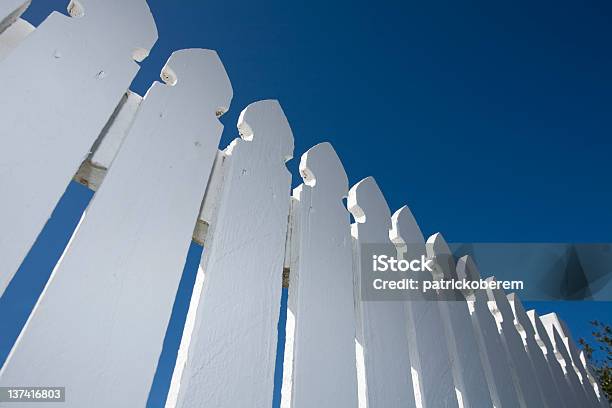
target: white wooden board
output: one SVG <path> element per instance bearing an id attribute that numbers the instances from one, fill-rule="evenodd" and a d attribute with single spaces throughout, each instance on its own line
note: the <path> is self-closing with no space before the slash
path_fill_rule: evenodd
<path id="1" fill-rule="evenodd" d="M 409 341 L 410 360 L 419 378 L 420 393 L 424 407 L 458 407 L 463 404 L 463 397 L 464 391 L 461 377 L 458 367 L 453 366 L 444 326 L 444 320 L 441 315 L 439 302 L 435 291 L 422 292 L 418 291 L 408 291 L 408 298 L 405 304 L 407 312 L 407 334 Z M 392 228 L 390 232 L 390 238 L 398 248 L 398 259 L 404 259 L 410 261 L 417 259 L 426 254 L 425 241 L 422 233 L 408 207 L 404 206 L 394 213 L 392 217 Z M 433 275 L 427 271 L 410 272 L 411 277 L 419 282 L 421 288 L 424 282 L 433 280 Z M 455 379 L 459 385 L 455 387 Z"/>
<path id="2" fill-rule="evenodd" d="M 283 407 L 301 408 L 320 407 L 357 407 L 357 385 L 355 351 L 355 320 L 353 297 L 352 245 L 350 231 L 350 216 L 342 201 L 348 194 L 348 179 L 343 167 L 332 146 L 328 143 L 322 143 L 310 148 L 302 157 L 299 170 L 305 182 L 294 190 L 296 201 L 292 215 L 294 222 L 291 237 L 292 245 L 296 250 L 292 251 L 288 305 L 288 320 L 293 322 L 287 326 L 283 387 L 282 391 Z"/>
<path id="3" fill-rule="evenodd" d="M 193 407 L 209 406 L 230 407 L 270 407 L 272 403 L 273 384 L 285 241 L 290 200 L 291 176 L 285 165 L 293 154 L 293 136 L 286 118 L 278 102 L 270 100 L 252 103 L 241 114 L 238 126 L 242 139 L 236 139 L 226 150 L 224 186 L 219 199 L 218 212 L 211 222 L 206 240 L 199 277 L 195 285 L 181 346 L 184 357 L 177 362 L 166 407 Z"/>
<path id="4" fill-rule="evenodd" d="M 544 316 L 540 316 L 540 320 L 543 324 L 549 337 L 553 343 L 555 354 L 564 372 L 566 379 L 576 396 L 578 403 L 584 406 L 590 406 L 589 403 L 588 397 L 573 366 L 568 350 L 563 338 L 559 333 L 554 324 Z"/>
<path id="5" fill-rule="evenodd" d="M 357 322 L 357 334 L 356 338 L 359 394 L 359 408 L 369 408 L 424 407 L 415 392 L 412 376 L 414 369 L 411 363 L 407 334 L 407 312 L 403 301 L 361 301 L 361 292 L 360 247 L 367 244 L 389 245 L 389 255 L 395 256 L 395 250 L 389 238 L 389 232 L 391 225 L 391 214 L 385 199 L 373 177 L 367 177 L 349 189 L 348 208 L 358 223 L 352 225 L 352 234 L 355 239 L 354 272 Z"/>
<path id="6" fill-rule="evenodd" d="M 0 189 L 3 198 L 0 204 L 0 227 L 12 233 L 0 235 L 0 295 L 2 294 L 43 227 L 66 188 L 128 88 L 139 67 L 134 59 L 142 60 L 157 39 L 156 27 L 145 0 L 80 0 L 71 10 L 77 17 L 70 18 L 55 11 L 0 62 L 0 97 L 2 132 L 0 140 Z"/>
<path id="7" fill-rule="evenodd" d="M 533 367 L 535 382 L 537 382 L 541 391 L 544 400 L 547 406 L 552 407 L 565 407 L 565 399 L 561 398 L 563 392 L 558 387 L 553 377 L 550 372 L 545 356 L 537 342 L 535 336 L 535 331 L 524 308 L 519 298 L 514 292 L 507 295 L 514 317 L 514 324 L 520 335 L 530 360 Z"/>
<path id="8" fill-rule="evenodd" d="M 464 294 L 470 303 L 471 320 L 476 333 L 477 342 L 483 359 L 487 383 L 495 386 L 490 388 L 493 399 L 493 403 L 496 408 L 515 408 L 521 406 L 516 384 L 510 369 L 511 365 L 498 330 L 496 322 L 488 307 L 488 298 L 485 290 L 478 290 L 474 291 L 465 291 Z M 459 279 L 474 280 L 480 280 L 480 273 L 471 257 L 463 256 L 457 262 L 457 275 Z"/>
<path id="9" fill-rule="evenodd" d="M 557 346 L 564 349 L 561 353 L 566 364 L 566 370 L 571 372 L 570 376 L 573 377 L 575 375 L 579 383 L 576 387 L 578 387 L 586 397 L 583 401 L 593 407 L 599 407 L 600 403 L 592 386 L 587 377 L 586 372 L 580 360 L 579 350 L 571 337 L 564 322 L 554 312 L 540 317 L 550 335 L 553 328 L 553 336 L 558 336 Z"/>
<path id="10" fill-rule="evenodd" d="M 498 324 L 498 328 L 514 375 L 515 381 L 518 385 L 519 395 L 526 407 L 547 407 L 547 403 L 543 400 L 539 385 L 533 367 L 521 338 L 514 324 L 514 316 L 509 302 L 503 290 L 492 289 L 487 291 L 489 302 L 489 307 Z M 487 282 L 495 281 L 495 277 L 488 277 Z"/>
<path id="11" fill-rule="evenodd" d="M 66 406 L 77 408 L 145 407 L 192 235 L 223 127 L 214 114 L 230 104 L 232 90 L 221 62 L 214 51 L 193 49 L 180 51 L 172 55 L 163 72 L 177 76 L 176 86 L 155 83 L 147 94 L 135 123 L 104 182 L 92 201 L 42 294 L 0 374 L 0 386 L 66 386 Z"/>
<path id="12" fill-rule="evenodd" d="M 539 316 L 535 310 L 530 310 L 527 313 L 533 329 L 535 333 L 535 337 L 546 358 L 552 377 L 561 393 L 562 398 L 565 402 L 568 408 L 577 406 L 579 405 L 578 398 L 574 389 L 568 381 L 562 367 L 557 358 L 554 346 Z"/>
<path id="13" fill-rule="evenodd" d="M 458 291 L 439 291 L 439 305 L 449 351 L 452 358 L 456 386 L 461 393 L 461 399 L 464 407 L 481 408 L 489 408 L 493 406 L 490 388 L 485 373 L 481 354 L 471 321 L 468 305 L 462 293 Z M 432 258 L 440 269 L 438 279 L 449 280 L 456 279 L 456 262 L 442 234 L 438 233 L 431 236 L 426 243 L 427 256 Z"/>

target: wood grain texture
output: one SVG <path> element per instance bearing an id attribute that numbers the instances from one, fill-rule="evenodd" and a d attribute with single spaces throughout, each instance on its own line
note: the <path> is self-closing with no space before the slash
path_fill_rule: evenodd
<path id="1" fill-rule="evenodd" d="M 191 49 L 174 53 L 163 70 L 177 76 L 176 86 L 155 83 L 145 97 L 138 116 L 103 184 L 95 195 L 42 294 L 0 374 L 0 385 L 28 384 L 34 386 L 62 385 L 67 389 L 66 407 L 145 407 L 194 228 L 223 127 L 215 115 L 219 108 L 229 106 L 232 90 L 221 62 L 214 51 Z"/>
<path id="2" fill-rule="evenodd" d="M 0 141 L 0 188 L 3 198 L 0 204 L 0 228 L 13 233 L 0 236 L 0 291 L 1 295 L 39 234 L 68 185 L 131 83 L 139 68 L 135 61 L 144 59 L 157 39 L 155 23 L 145 0 L 82 0 L 69 10 L 76 16 L 70 17 L 54 12 L 0 62 L 0 98 L 2 130 Z"/>
<path id="3" fill-rule="evenodd" d="M 347 206 L 357 222 L 352 227 L 352 234 L 355 239 L 354 271 L 357 326 L 357 351 L 359 402 L 359 408 L 396 407 L 412 407 L 423 406 L 417 404 L 411 373 L 412 368 L 407 331 L 407 311 L 403 301 L 361 301 L 361 289 L 360 250 L 365 245 L 373 244 L 388 247 L 387 254 L 395 257 L 395 248 L 389 237 L 389 231 L 391 227 L 391 213 L 384 197 L 376 182 L 371 176 L 359 182 L 350 189 Z"/>
<path id="4" fill-rule="evenodd" d="M 302 157 L 299 170 L 305 182 L 294 190 L 295 203 L 293 214 L 294 226 L 291 243 L 296 247 L 291 258 L 288 310 L 290 324 L 286 333 L 286 339 L 283 390 L 283 407 L 301 408 L 318 407 L 357 407 L 357 385 L 355 351 L 354 345 L 355 331 L 353 292 L 352 245 L 350 233 L 350 217 L 341 199 L 348 195 L 348 179 L 343 167 L 332 146 L 328 143 L 322 143 L 310 148 Z"/>
<path id="5" fill-rule="evenodd" d="M 166 407 L 191 407 L 211 406 L 234 407 L 270 407 L 272 403 L 273 384 L 284 253 L 290 200 L 291 176 L 285 165 L 293 154 L 293 135 L 278 101 L 267 100 L 251 104 L 241 114 L 238 125 L 242 139 L 236 139 L 226 150 L 224 185 L 219 198 L 218 210 L 211 221 L 205 243 L 201 266 L 194 290 L 181 345 L 185 358 L 177 362 Z"/>

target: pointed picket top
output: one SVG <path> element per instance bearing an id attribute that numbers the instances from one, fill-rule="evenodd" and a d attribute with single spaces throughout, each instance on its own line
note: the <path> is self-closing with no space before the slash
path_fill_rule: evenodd
<path id="1" fill-rule="evenodd" d="M 426 242 L 426 248 L 427 256 L 435 260 L 435 274 L 437 279 L 450 280 L 457 279 L 456 264 L 454 257 L 450 248 L 442 234 L 438 232 L 429 237 Z M 459 291 L 454 291 L 457 293 L 462 293 Z"/>
<path id="2" fill-rule="evenodd" d="M 513 311 L 509 301 L 503 289 L 490 288 L 486 290 L 489 302 L 494 302 L 498 314 L 497 316 L 505 323 L 511 323 L 514 327 L 514 320 L 515 320 Z M 486 279 L 487 282 L 495 282 L 496 278 L 493 276 Z"/>
<path id="3" fill-rule="evenodd" d="M 542 320 L 547 328 L 553 328 L 561 340 L 565 347 L 561 347 L 567 352 L 567 357 L 564 355 L 567 364 L 574 369 L 587 397 L 593 405 L 598 405 L 600 402 L 592 385 L 588 378 L 588 374 L 580 360 L 580 352 L 572 337 L 570 332 L 565 322 L 559 318 L 556 313 L 551 313 L 546 315 L 542 316 Z"/>
<path id="4" fill-rule="evenodd" d="M 302 155 L 299 166 L 299 170 L 305 185 L 319 189 L 329 191 L 329 194 L 320 195 L 322 197 L 332 198 L 336 197 L 340 200 L 348 195 L 348 177 L 340 159 L 331 144 L 327 142 L 323 142 L 312 147 Z"/>
<path id="5" fill-rule="evenodd" d="M 389 243 L 389 231 L 391 227 L 391 212 L 384 196 L 374 178 L 370 176 L 365 178 L 353 186 L 349 191 L 347 206 L 348 209 L 355 219 L 357 224 L 357 228 L 355 228 L 357 234 L 356 238 L 368 243 Z"/>
<path id="6" fill-rule="evenodd" d="M 535 337 L 536 333 L 533 327 L 530 319 L 527 313 L 524 308 L 522 303 L 520 299 L 516 293 L 511 293 L 507 295 L 507 298 L 510 303 L 516 324 L 520 325 L 524 331 L 527 336 L 531 337 Z"/>
<path id="7" fill-rule="evenodd" d="M 160 77 L 167 86 L 188 89 L 193 95 L 206 95 L 206 98 L 198 98 L 198 109 L 207 114 L 215 114 L 219 117 L 228 110 L 233 94 L 232 86 L 225 69 L 217 53 L 213 50 L 193 48 L 195 49 L 184 49 L 173 52 L 161 72 Z"/>
<path id="8" fill-rule="evenodd" d="M 389 234 L 392 241 L 397 244 L 402 245 L 421 244 L 425 243 L 424 237 L 411 211 L 408 206 L 404 205 L 393 214 L 391 221 L 392 227 Z"/>
<path id="9" fill-rule="evenodd" d="M 457 278 L 461 280 L 464 279 L 468 281 L 477 281 L 481 279 L 481 275 L 476 264 L 471 256 L 466 255 L 458 259 L 456 269 Z M 486 302 L 488 300 L 486 291 L 465 289 L 467 290 L 462 291 L 466 299 Z"/>
<path id="10" fill-rule="evenodd" d="M 22 13 L 30 6 L 31 0 L 3 0 L 0 4 L 0 33 L 1 33 L 17 20 Z"/>
<path id="11" fill-rule="evenodd" d="M 231 155 L 234 149 L 241 141 L 245 141 L 263 145 L 262 150 L 278 153 L 278 157 L 282 159 L 282 163 L 285 163 L 293 157 L 294 141 L 292 130 L 281 106 L 277 100 L 262 100 L 249 104 L 241 113 L 238 122 L 238 128 L 241 139 L 234 140 L 227 150 L 227 153 Z"/>

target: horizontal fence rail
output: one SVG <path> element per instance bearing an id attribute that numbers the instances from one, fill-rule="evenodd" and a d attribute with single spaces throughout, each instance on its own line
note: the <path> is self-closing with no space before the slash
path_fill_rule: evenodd
<path id="1" fill-rule="evenodd" d="M 393 299 L 366 299 L 363 258 L 374 244 L 380 253 L 404 260 L 433 259 L 436 269 L 413 274 L 420 284 L 454 280 L 481 281 L 481 273 L 472 257 L 455 258 L 441 233 L 425 239 L 408 205 L 392 213 L 375 179 L 369 176 L 349 188 L 349 179 L 331 143 L 319 143 L 303 154 L 299 166 L 302 184 L 291 192 L 291 175 L 285 164 L 294 156 L 293 132 L 278 100 L 255 101 L 243 110 L 237 125 L 239 137 L 219 151 L 222 126 L 218 118 L 229 109 L 233 91 L 224 67 L 214 50 L 190 49 L 174 52 L 161 71 L 162 82 L 155 82 L 144 97 L 127 89 L 158 37 L 155 24 L 145 0 L 72 1 L 67 16 L 53 12 L 37 29 L 20 17 L 29 1 L 3 0 L 0 6 L 0 172 L 0 297 L 5 291 L 72 179 L 96 192 L 57 264 L 0 372 L 0 386 L 61 386 L 66 388 L 66 408 L 144 407 L 151 389 L 190 243 L 194 240 L 204 248 L 197 272 L 165 408 L 272 407 L 282 285 L 288 286 L 281 404 L 282 408 L 339 407 L 380 408 L 546 408 L 601 407 L 610 406 L 565 323 L 555 313 L 540 317 L 534 310 L 526 311 L 517 295 L 493 289 L 412 291 Z"/>

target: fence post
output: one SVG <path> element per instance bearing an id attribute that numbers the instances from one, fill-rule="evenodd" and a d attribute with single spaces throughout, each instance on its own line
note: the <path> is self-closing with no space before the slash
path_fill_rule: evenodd
<path id="1" fill-rule="evenodd" d="M 204 245 L 204 251 L 181 344 L 181 352 L 186 355 L 176 363 L 166 407 L 194 407 L 209 406 L 232 407 L 270 407 L 272 402 L 277 332 L 282 284 L 283 261 L 290 201 L 291 175 L 284 164 L 293 154 L 293 135 L 278 101 L 269 100 L 252 103 L 241 114 L 238 125 L 241 138 L 233 141 L 225 151 L 223 189 L 219 196 L 218 211 L 211 221 Z"/>
<path id="2" fill-rule="evenodd" d="M 465 390 L 462 386 L 461 380 L 457 365 L 452 363 L 439 304 L 436 292 L 432 290 L 422 292 L 424 281 L 433 281 L 433 275 L 427 271 L 410 271 L 410 277 L 418 282 L 420 290 L 409 290 L 405 305 L 407 312 L 407 335 L 409 342 L 410 360 L 419 379 L 420 394 L 424 408 L 437 407 L 464 407 L 463 397 Z M 421 231 L 408 207 L 404 206 L 394 213 L 392 217 L 392 228 L 390 232 L 391 239 L 397 247 L 398 259 L 412 260 L 424 257 L 426 253 L 425 241 Z M 459 387 L 454 384 L 456 380 Z"/>
<path id="3" fill-rule="evenodd" d="M 355 304 L 357 320 L 356 349 L 358 372 L 359 408 L 371 408 L 422 407 L 419 396 L 415 392 L 410 373 L 414 371 L 411 364 L 407 335 L 407 315 L 404 303 L 400 301 L 366 301 L 362 300 L 361 252 L 367 250 L 367 245 L 375 245 L 388 255 L 395 256 L 396 252 L 389 238 L 389 232 L 391 225 L 391 214 L 385 199 L 376 182 L 371 176 L 360 181 L 349 190 L 348 209 L 357 221 L 352 226 L 352 235 L 355 240 L 354 260 Z"/>
<path id="4" fill-rule="evenodd" d="M 517 386 L 509 369 L 511 363 L 504 348 L 495 319 L 489 310 L 487 292 L 483 290 L 463 291 L 470 308 L 471 318 L 483 359 L 485 372 L 489 384 L 494 384 L 493 402 L 495 407 L 506 408 L 513 408 L 522 406 L 519 401 Z M 457 262 L 457 278 L 472 281 L 480 280 L 481 276 L 475 263 L 469 255 L 460 258 Z"/>
<path id="5" fill-rule="evenodd" d="M 495 384 L 489 384 L 483 366 L 483 351 L 479 348 L 472 324 L 468 305 L 463 294 L 459 291 L 442 290 L 438 292 L 441 315 L 444 323 L 445 333 L 454 368 L 456 372 L 455 376 L 457 386 L 462 395 L 462 399 L 464 407 L 493 407 L 492 396 L 496 392 L 489 389 Z M 457 279 L 456 270 L 456 263 L 448 245 L 440 233 L 436 233 L 426 241 L 427 256 L 433 259 L 437 269 L 434 273 L 436 279 L 447 281 Z"/>
<path id="6" fill-rule="evenodd" d="M 155 83 L 149 91 L 133 126 L 103 184 L 94 197 L 50 279 L 0 373 L 0 385 L 66 386 L 66 407 L 141 407 L 145 405 L 160 354 L 197 216 L 223 128 L 214 113 L 226 110 L 231 98 L 231 86 L 220 61 L 214 51 L 193 49 L 175 52 L 162 72 L 169 84 Z"/>
<path id="7" fill-rule="evenodd" d="M 321 407 L 357 407 L 357 385 L 355 351 L 355 332 L 353 292 L 352 247 L 350 232 L 350 217 L 341 199 L 348 195 L 348 179 L 343 167 L 332 146 L 328 143 L 322 143 L 310 148 L 302 157 L 299 170 L 305 182 L 294 190 L 295 203 L 292 215 L 297 228 L 292 228 L 292 253 L 289 279 L 288 320 L 285 353 L 285 364 L 282 394 L 284 407 L 300 408 Z"/>
<path id="8" fill-rule="evenodd" d="M 0 291 L 1 295 L 39 234 L 63 193 L 128 88 L 139 68 L 135 61 L 144 59 L 157 38 L 155 23 L 144 0 L 108 0 L 102 1 L 83 0 L 71 3 L 72 18 L 54 12 L 0 62 L 0 104 L 3 108 L 2 132 L 7 136 L 0 139 L 0 190 L 3 196 L 0 206 L 0 226 L 13 233 L 0 236 Z"/>

